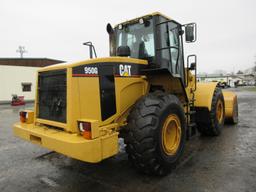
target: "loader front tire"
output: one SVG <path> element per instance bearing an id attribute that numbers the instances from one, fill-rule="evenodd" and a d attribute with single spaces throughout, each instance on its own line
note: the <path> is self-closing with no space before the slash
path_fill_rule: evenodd
<path id="1" fill-rule="evenodd" d="M 167 175 L 177 163 L 183 152 L 185 143 L 185 125 L 185 117 L 183 109 L 179 100 L 176 96 L 163 93 L 159 94 L 150 93 L 149 95 L 145 96 L 139 100 L 131 111 L 128 120 L 127 131 L 128 129 L 128 134 L 125 138 L 126 150 L 128 154 L 128 157 L 134 166 L 140 171 L 147 174 L 156 175 Z"/>

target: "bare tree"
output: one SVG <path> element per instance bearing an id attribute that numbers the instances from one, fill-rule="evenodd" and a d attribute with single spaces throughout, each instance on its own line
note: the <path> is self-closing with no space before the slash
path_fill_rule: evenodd
<path id="1" fill-rule="evenodd" d="M 255 57 L 255 61 L 254 62 L 255 66 L 253 68 L 254 82 L 255 87 L 256 85 L 256 55 L 253 57 Z"/>
<path id="2" fill-rule="evenodd" d="M 20 54 L 20 58 L 23 58 L 23 54 L 28 52 L 26 51 L 24 46 L 19 46 L 17 50 L 15 51 L 18 52 Z"/>

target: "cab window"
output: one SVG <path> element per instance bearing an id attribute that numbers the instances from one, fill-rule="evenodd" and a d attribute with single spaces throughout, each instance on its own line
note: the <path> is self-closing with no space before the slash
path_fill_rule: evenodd
<path id="1" fill-rule="evenodd" d="M 153 26 L 152 19 L 151 19 L 147 21 L 147 25 L 138 23 L 130 24 L 126 25 L 121 29 L 116 29 L 117 31 L 117 43 L 116 41 L 117 46 L 116 47 L 124 46 L 128 46 L 130 49 L 132 58 L 145 59 L 155 57 L 155 46 L 154 41 Z"/>

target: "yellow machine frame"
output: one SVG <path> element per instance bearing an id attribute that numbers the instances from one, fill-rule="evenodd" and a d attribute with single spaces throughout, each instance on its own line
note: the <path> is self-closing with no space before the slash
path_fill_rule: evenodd
<path id="1" fill-rule="evenodd" d="M 79 78 L 73 77 L 72 68 L 94 64 L 111 63 L 115 65 L 122 63 L 135 65 L 139 67 L 148 65 L 148 61 L 124 57 L 111 57 L 109 58 L 92 59 L 75 63 L 67 64 L 59 64 L 40 69 L 37 73 L 66 69 L 67 79 L 67 118 L 66 123 L 62 123 L 39 118 L 38 116 L 39 110 L 39 101 L 38 91 L 36 91 L 35 107 L 35 111 L 25 111 L 25 120 L 14 124 L 14 131 L 15 135 L 21 138 L 49 149 L 83 161 L 95 163 L 112 156 L 118 153 L 118 141 L 119 129 L 127 123 L 127 117 L 131 108 L 135 102 L 150 91 L 150 85 L 158 85 L 160 82 L 167 93 L 176 93 L 183 104 L 187 100 L 191 101 L 195 100 L 194 106 L 206 108 L 210 111 L 213 94 L 217 84 L 215 83 L 197 83 L 197 87 L 194 95 L 192 90 L 195 89 L 195 84 L 196 80 L 194 76 L 190 74 L 188 80 L 186 88 L 179 87 L 175 79 L 170 79 L 170 76 L 160 76 L 130 75 L 125 73 L 121 76 L 114 76 L 115 85 L 116 107 L 116 113 L 107 119 L 101 120 L 101 107 L 99 102 L 100 98 L 99 85 L 99 77 L 95 75 Z M 230 92 L 224 92 L 226 117 L 232 117 L 233 105 L 236 99 L 236 95 Z M 79 131 L 78 122 L 85 122 L 90 123 L 91 133 L 90 138 L 84 138 Z M 185 69 L 185 73 L 189 73 L 189 69 Z M 137 19 L 135 19 L 127 22 L 133 22 Z M 189 112 L 185 106 L 185 112 Z M 27 116 L 30 120 L 26 120 Z"/>

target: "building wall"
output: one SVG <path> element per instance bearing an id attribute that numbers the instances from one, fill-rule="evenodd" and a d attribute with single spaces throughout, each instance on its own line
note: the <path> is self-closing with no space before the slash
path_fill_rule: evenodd
<path id="1" fill-rule="evenodd" d="M 7 102 L 11 101 L 12 97 L 12 94 L 16 94 L 19 96 L 25 96 L 24 100 L 34 100 L 35 96 L 36 80 L 37 71 L 40 67 L 34 67 L 14 66 L 0 65 L 0 103 Z M 23 92 L 22 89 L 22 83 L 31 83 L 31 92 Z"/>

